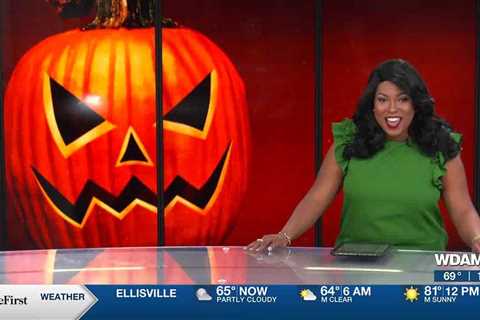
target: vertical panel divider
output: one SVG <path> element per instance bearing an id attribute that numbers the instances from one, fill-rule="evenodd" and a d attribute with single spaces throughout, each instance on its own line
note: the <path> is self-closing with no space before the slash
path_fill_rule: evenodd
<path id="1" fill-rule="evenodd" d="M 157 246 L 164 246 L 165 242 L 164 211 L 164 196 L 163 192 L 164 188 L 164 162 L 163 153 L 164 149 L 163 132 L 163 102 L 162 98 L 163 94 L 163 85 L 162 76 L 163 72 L 162 57 L 162 4 L 162 0 L 156 1 L 155 16 L 155 59 L 156 63 L 155 72 L 156 86 L 155 84 L 156 92 L 156 159 L 157 199 Z"/>

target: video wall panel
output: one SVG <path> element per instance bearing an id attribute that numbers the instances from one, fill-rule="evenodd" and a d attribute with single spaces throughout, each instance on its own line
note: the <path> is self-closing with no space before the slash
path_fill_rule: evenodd
<path id="1" fill-rule="evenodd" d="M 163 0 L 163 15 L 188 28 L 193 29 L 207 37 L 224 52 L 238 73 L 245 95 L 246 103 L 243 107 L 246 111 L 248 123 L 244 128 L 244 144 L 250 148 L 250 155 L 246 155 L 247 148 L 239 149 L 238 138 L 231 139 L 232 153 L 241 152 L 231 170 L 239 170 L 239 176 L 234 178 L 237 189 L 229 193 L 222 201 L 230 201 L 235 210 L 220 212 L 229 216 L 230 223 L 225 230 L 223 243 L 233 245 L 244 245 L 264 234 L 278 232 L 315 177 L 314 160 L 314 14 L 314 1 L 295 2 L 282 0 L 229 2 L 209 0 L 179 1 Z M 300 245 L 313 245 L 313 231 L 295 242 Z M 167 133 L 164 140 L 167 147 L 174 137 Z M 220 156 L 222 151 L 218 150 L 212 161 Z M 235 113 L 243 112 L 242 108 L 236 107 Z M 220 226 L 214 226 L 212 230 L 219 230 Z M 164 182 L 168 185 L 168 176 Z M 167 227 L 167 240 L 169 235 Z"/>
<path id="2" fill-rule="evenodd" d="M 475 1 L 406 1 L 396 2 L 371 0 L 372 1 L 323 1 L 323 35 L 322 39 L 323 59 L 324 153 L 332 142 L 331 123 L 353 115 L 359 98 L 366 86 L 369 74 L 377 65 L 388 59 L 402 58 L 415 66 L 424 79 L 436 103 L 436 112 L 453 126 L 454 130 L 463 134 L 463 148 L 461 156 L 465 166 L 470 192 L 473 196 L 475 139 L 474 131 L 475 99 L 476 31 Z M 342 196 L 339 196 L 324 217 L 323 239 L 325 245 L 332 245 L 339 231 Z M 450 240 L 449 247 L 453 249 L 463 248 L 464 244 L 458 236 L 445 210 L 442 210 Z"/>
<path id="3" fill-rule="evenodd" d="M 2 69 L 4 76 L 3 122 L 6 204 L 2 211 L 5 247 L 11 249 L 128 246 L 150 246 L 158 244 L 159 232 L 163 234 L 166 245 L 243 245 L 264 233 L 278 231 L 314 177 L 313 158 L 314 0 L 298 4 L 281 0 L 229 2 L 208 0 L 190 1 L 161 1 L 162 14 L 166 20 L 162 22 L 162 101 L 156 102 L 156 49 L 154 36 L 155 0 L 118 2 L 106 2 L 98 8 L 93 0 L 12 1 L 2 1 Z M 159 177 L 164 181 L 163 200 L 160 211 L 157 184 Z M 162 141 L 157 140 L 156 124 L 159 120 L 163 124 Z M 310 232 L 297 243 L 309 246 L 313 241 Z M 162 169 L 157 166 L 157 149 L 165 160 Z M 164 229 L 159 224 L 159 213 L 164 215 Z M 161 106 L 162 114 L 156 114 L 157 102 Z"/>

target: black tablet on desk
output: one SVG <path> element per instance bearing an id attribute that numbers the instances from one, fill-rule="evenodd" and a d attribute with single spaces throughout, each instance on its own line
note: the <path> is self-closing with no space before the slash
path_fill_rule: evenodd
<path id="1" fill-rule="evenodd" d="M 337 256 L 348 256 L 371 257 L 380 257 L 384 255 L 389 249 L 391 245 L 385 244 L 381 244 L 359 243 L 343 243 L 336 246 L 331 252 L 332 255 Z"/>

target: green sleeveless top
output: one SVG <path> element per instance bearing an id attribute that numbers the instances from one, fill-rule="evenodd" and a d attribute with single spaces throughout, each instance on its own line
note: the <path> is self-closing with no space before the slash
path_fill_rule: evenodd
<path id="1" fill-rule="evenodd" d="M 447 242 L 447 235 L 438 205 L 442 189 L 442 177 L 446 173 L 445 160 L 441 152 L 434 158 L 424 155 L 413 142 L 386 141 L 384 148 L 368 159 L 353 158 L 346 161 L 343 156 L 344 149 L 353 139 L 356 128 L 355 124 L 348 118 L 340 122 L 332 124 L 334 144 L 335 157 L 344 174 L 343 188 L 344 196 L 340 233 L 337 239 L 337 244 L 349 242 L 387 243 L 399 248 L 431 250 L 445 250 Z M 458 144 L 461 140 L 461 135 L 457 133 L 451 133 L 452 137 Z"/>

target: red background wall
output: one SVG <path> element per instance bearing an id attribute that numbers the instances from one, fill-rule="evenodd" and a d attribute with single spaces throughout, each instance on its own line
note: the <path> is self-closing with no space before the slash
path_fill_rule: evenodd
<path id="1" fill-rule="evenodd" d="M 394 1 L 371 0 L 365 1 L 330 1 L 324 1 L 323 16 L 323 60 L 324 70 L 323 79 L 324 129 L 324 154 L 332 142 L 330 123 L 352 115 L 358 98 L 366 85 L 368 75 L 374 67 L 384 60 L 394 58 L 402 58 L 412 63 L 422 75 L 436 101 L 437 112 L 451 123 L 455 130 L 465 135 L 462 155 L 471 192 L 473 187 L 474 150 L 475 46 L 475 5 L 473 0 L 453 1 L 414 0 Z M 327 246 L 332 244 L 339 230 L 339 217 L 341 210 L 341 195 L 326 214 L 324 221 L 324 241 Z M 447 218 L 447 226 L 450 236 L 450 248 L 456 248 L 464 246 Z"/>

